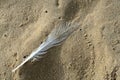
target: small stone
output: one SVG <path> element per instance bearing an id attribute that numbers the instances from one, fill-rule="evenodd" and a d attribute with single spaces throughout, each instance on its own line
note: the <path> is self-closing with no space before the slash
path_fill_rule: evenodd
<path id="1" fill-rule="evenodd" d="M 22 22 L 19 26 L 19 27 L 23 27 L 24 25 Z"/>
<path id="2" fill-rule="evenodd" d="M 91 41 L 87 41 L 87 43 L 91 43 Z"/>
<path id="3" fill-rule="evenodd" d="M 67 69 L 70 69 L 72 65 L 71 61 L 67 66 Z"/>
<path id="4" fill-rule="evenodd" d="M 89 43 L 88 46 L 92 46 L 92 43 Z"/>
<path id="5" fill-rule="evenodd" d="M 15 53 L 14 53 L 13 57 L 16 57 L 17 56 L 17 52 Z"/>
<path id="6" fill-rule="evenodd" d="M 82 55 L 79 55 L 78 58 L 82 58 Z"/>
<path id="7" fill-rule="evenodd" d="M 85 34 L 84 33 L 84 37 L 87 37 L 89 35 Z"/>
<path id="8" fill-rule="evenodd" d="M 70 66 L 67 66 L 67 69 L 70 69 Z"/>

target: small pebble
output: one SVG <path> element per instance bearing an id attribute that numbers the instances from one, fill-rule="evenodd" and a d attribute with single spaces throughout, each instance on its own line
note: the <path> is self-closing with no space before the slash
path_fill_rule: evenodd
<path id="1" fill-rule="evenodd" d="M 17 56 L 17 52 L 15 53 L 14 53 L 13 57 L 16 57 Z"/>
<path id="2" fill-rule="evenodd" d="M 70 63 L 67 65 L 67 69 L 70 69 L 72 65 L 72 63 Z"/>
<path id="3" fill-rule="evenodd" d="M 79 55 L 78 58 L 82 58 L 82 55 Z"/>
<path id="4" fill-rule="evenodd" d="M 89 43 L 88 46 L 92 46 L 92 43 Z"/>
<path id="5" fill-rule="evenodd" d="M 89 35 L 85 34 L 84 33 L 84 37 L 87 37 Z"/>

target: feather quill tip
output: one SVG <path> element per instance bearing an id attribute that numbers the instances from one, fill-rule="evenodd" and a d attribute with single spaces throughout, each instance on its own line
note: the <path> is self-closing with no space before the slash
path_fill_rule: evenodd
<path id="1" fill-rule="evenodd" d="M 17 69 L 13 69 L 12 72 L 15 72 L 16 70 Z"/>

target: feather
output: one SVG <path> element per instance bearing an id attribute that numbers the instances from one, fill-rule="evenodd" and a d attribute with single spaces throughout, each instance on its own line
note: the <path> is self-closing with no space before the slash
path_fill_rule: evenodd
<path id="1" fill-rule="evenodd" d="M 30 60 L 42 55 L 46 53 L 48 49 L 52 48 L 51 47 L 59 45 L 61 42 L 65 41 L 70 34 L 77 29 L 79 25 L 77 24 L 66 22 L 62 22 L 58 24 L 52 31 L 48 36 L 46 40 L 34 51 L 29 55 L 31 56 L 29 56 L 19 65 L 14 69 L 11 71 L 14 72 L 19 68 L 24 65 L 24 64 Z"/>

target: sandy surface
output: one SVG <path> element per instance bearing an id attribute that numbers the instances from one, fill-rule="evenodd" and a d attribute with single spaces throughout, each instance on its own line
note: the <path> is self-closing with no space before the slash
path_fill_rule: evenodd
<path id="1" fill-rule="evenodd" d="M 0 80 L 120 80 L 120 72 L 119 68 L 120 64 L 120 0 L 0 0 L 0 62 Z M 69 21 L 75 21 L 81 25 L 78 30 L 71 34 L 67 40 L 60 46 L 55 47 L 48 50 L 48 54 L 43 58 L 38 61 L 33 63 L 29 62 L 22 67 L 14 73 L 10 72 L 13 69 L 24 60 L 25 57 L 27 56 L 35 49 L 45 40 L 47 36 L 57 23 L 62 20 Z"/>

